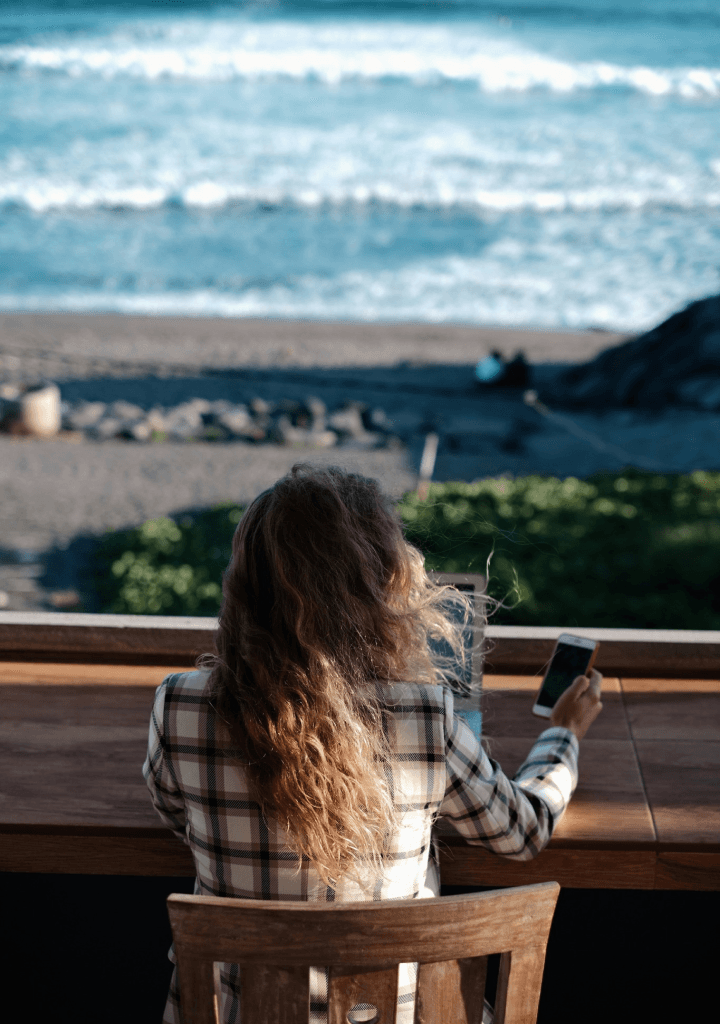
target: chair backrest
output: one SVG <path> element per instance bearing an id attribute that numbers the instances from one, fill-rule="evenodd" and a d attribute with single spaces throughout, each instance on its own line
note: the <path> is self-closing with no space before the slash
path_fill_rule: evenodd
<path id="1" fill-rule="evenodd" d="M 247 900 L 171 894 L 167 900 L 177 962 L 184 1024 L 216 1024 L 217 1008 L 214 964 L 226 962 L 240 965 L 241 1024 L 309 1024 L 309 967 L 330 967 L 328 1024 L 348 1024 L 354 1017 L 348 1013 L 360 1003 L 378 1009 L 370 1024 L 395 1024 L 399 963 L 419 963 L 415 1016 L 416 1024 L 482 1024 L 487 955 L 501 953 L 494 1024 L 535 1024 L 548 937 L 560 886 L 552 882 L 476 894 L 435 898 L 344 904 Z"/>

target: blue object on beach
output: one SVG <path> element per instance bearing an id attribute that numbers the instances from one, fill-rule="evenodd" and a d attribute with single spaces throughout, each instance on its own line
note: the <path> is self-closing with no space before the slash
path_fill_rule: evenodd
<path id="1" fill-rule="evenodd" d="M 456 714 L 464 720 L 479 741 L 482 729 L 482 713 L 477 710 L 456 710 Z"/>
<path id="2" fill-rule="evenodd" d="M 501 376 L 504 370 L 504 364 L 497 358 L 493 355 L 488 355 L 477 363 L 475 370 L 475 375 L 478 380 L 484 383 L 489 383 Z"/>

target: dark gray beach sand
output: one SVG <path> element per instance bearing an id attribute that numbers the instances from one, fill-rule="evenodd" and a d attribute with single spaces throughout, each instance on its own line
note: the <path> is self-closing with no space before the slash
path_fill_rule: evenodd
<path id="1" fill-rule="evenodd" d="M 174 405 L 192 398 L 246 402 L 255 396 L 271 401 L 318 396 L 331 409 L 352 400 L 385 410 L 403 444 L 366 451 L 343 447 L 326 449 L 246 443 L 93 441 L 62 436 L 48 441 L 0 436 L 0 600 L 8 608 L 48 607 L 50 590 L 73 589 L 72 565 L 56 555 L 79 535 L 139 524 L 145 519 L 228 500 L 247 502 L 299 461 L 341 465 L 376 477 L 394 497 L 415 486 L 424 437 L 432 429 L 440 438 L 434 480 L 472 480 L 489 475 L 538 473 L 582 476 L 631 464 L 673 471 L 720 468 L 719 414 L 676 409 L 660 413 L 619 410 L 588 414 L 577 412 L 553 422 L 523 403 L 521 390 L 492 390 L 479 394 L 473 380 L 475 361 L 495 348 L 509 358 L 521 349 L 533 367 L 533 386 L 565 364 L 586 361 L 625 337 L 602 332 L 537 331 L 416 324 L 371 324 L 55 314 L 0 314 L 0 380 L 55 380 L 66 402 L 127 400 L 146 408 Z M 43 580 L 45 556 L 52 548 L 61 567 L 56 580 Z"/>

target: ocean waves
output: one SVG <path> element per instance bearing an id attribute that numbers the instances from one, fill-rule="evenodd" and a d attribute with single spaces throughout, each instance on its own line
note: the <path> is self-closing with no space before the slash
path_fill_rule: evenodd
<path id="1" fill-rule="evenodd" d="M 155 24 L 145 22 L 119 28 L 105 36 L 78 39 L 77 35 L 0 47 L 0 73 L 28 75 L 49 74 L 78 78 L 135 78 L 143 80 L 182 79 L 207 82 L 285 80 L 317 82 L 329 87 L 355 82 L 376 83 L 399 81 L 425 88 L 444 83 L 473 87 L 488 94 L 545 91 L 562 94 L 593 91 L 624 90 L 651 96 L 675 96 L 687 99 L 717 99 L 720 95 L 720 67 L 657 67 L 640 64 L 627 66 L 603 60 L 571 61 L 540 53 L 477 23 L 454 22 L 451 27 L 351 21 L 306 24 L 280 21 L 257 22 L 185 19 Z"/>
<path id="2" fill-rule="evenodd" d="M 53 3 L 33 20 L 23 4 L 12 26 L 0 20 L 0 308 L 102 310 L 167 314 L 397 320 L 643 329 L 692 299 L 716 290 L 720 244 L 720 136 L 717 130 L 720 62 L 707 26 L 691 19 L 662 22 L 679 10 L 667 0 L 653 2 L 650 32 L 645 0 L 624 0 L 620 14 L 610 0 L 573 0 L 573 11 L 531 3 L 512 25 L 496 18 L 418 11 L 406 18 L 377 4 L 340 12 L 339 0 L 302 9 L 302 2 L 222 12 L 212 5 L 175 8 L 132 0 L 111 8 L 91 3 L 62 11 Z"/>
<path id="3" fill-rule="evenodd" d="M 166 208 L 192 211 L 217 210 L 239 207 L 249 212 L 260 210 L 268 213 L 295 210 L 354 210 L 360 213 L 376 210 L 441 211 L 453 214 L 465 213 L 478 216 L 513 213 L 531 213 L 649 211 L 683 211 L 699 213 L 720 209 L 720 181 L 716 188 L 701 195 L 684 195 L 673 189 L 612 188 L 582 189 L 566 191 L 540 190 L 457 191 L 441 187 L 424 195 L 398 186 L 373 187 L 366 185 L 328 191 L 308 187 L 285 193 L 281 190 L 260 190 L 241 185 L 222 185 L 212 181 L 198 181 L 180 192 L 149 186 L 107 188 L 38 181 L 6 182 L 0 182 L 0 208 L 10 213 L 13 208 L 27 209 L 35 213 L 100 211 L 137 212 Z"/>

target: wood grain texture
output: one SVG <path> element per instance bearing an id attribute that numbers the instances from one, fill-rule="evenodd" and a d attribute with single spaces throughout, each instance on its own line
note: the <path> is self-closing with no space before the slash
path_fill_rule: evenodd
<path id="1" fill-rule="evenodd" d="M 534 1024 L 537 1017 L 546 952 L 546 943 L 504 952 L 501 957 L 495 1011 L 495 1024 Z"/>
<path id="2" fill-rule="evenodd" d="M 186 956 L 181 952 L 177 953 L 178 980 L 183 1008 L 183 1024 L 218 1024 L 217 999 L 215 984 L 215 971 L 212 961 L 204 961 Z"/>
<path id="3" fill-rule="evenodd" d="M 621 683 L 623 700 L 633 737 L 637 740 L 679 740 L 720 742 L 720 680 L 699 680 L 631 679 L 624 678 Z"/>
<path id="4" fill-rule="evenodd" d="M 642 770 L 647 796 L 653 817 L 658 839 L 661 844 L 714 844 L 720 848 L 720 742 L 677 740 L 636 740 L 636 746 Z"/>
<path id="5" fill-rule="evenodd" d="M 482 1024 L 487 970 L 487 957 L 472 958 L 419 965 L 416 999 L 416 1024 L 433 1024 L 438 1021 L 448 1024 Z"/>
<path id="6" fill-rule="evenodd" d="M 189 848 L 165 828 L 148 829 L 144 835 L 117 835 L 103 835 L 102 830 L 88 829 L 85 835 L 73 834 L 66 826 L 54 831 L 10 831 L 8 827 L 0 824 L 0 871 L 65 874 L 195 877 L 195 866 Z"/>
<path id="7" fill-rule="evenodd" d="M 115 665 L 46 662 L 0 661 L 0 686 L 8 685 L 81 686 L 93 685 L 100 686 L 144 686 L 155 690 L 168 674 L 188 670 L 183 665 L 160 665 L 156 666 L 119 664 Z"/>
<path id="8" fill-rule="evenodd" d="M 490 892 L 430 899 L 395 900 L 370 903 L 336 904 L 228 899 L 177 894 L 168 897 L 168 908 L 176 950 L 194 958 L 244 964 L 277 964 L 283 966 L 320 966 L 348 968 L 361 963 L 368 969 L 392 968 L 399 963 L 425 963 L 490 955 L 496 952 L 546 942 L 560 888 L 555 882 Z"/>
<path id="9" fill-rule="evenodd" d="M 153 693 L 150 687 L 62 686 L 25 685 L 0 687 L 0 790 L 3 822 L 17 824 L 87 824 L 138 827 L 158 824 L 141 772 L 147 746 L 148 726 Z"/>
<path id="10" fill-rule="evenodd" d="M 653 889 L 655 884 L 656 851 L 653 847 L 642 849 L 606 849 L 590 844 L 585 848 L 558 848 L 552 845 L 531 861 L 511 861 L 497 856 L 479 847 L 472 847 L 460 840 L 452 842 L 443 837 L 440 843 L 440 870 L 443 883 L 449 885 L 515 886 L 555 880 L 564 887 L 596 889 Z"/>
<path id="11" fill-rule="evenodd" d="M 371 1024 L 395 1024 L 397 1005 L 398 981 L 398 966 L 377 970 L 368 969 L 363 965 L 352 967 L 333 967 L 330 972 L 328 1000 L 328 1024 L 348 1024 L 352 1019 L 350 1012 L 356 1007 L 364 1005 L 369 1009 L 375 1007 L 374 1015 L 370 1020 Z M 358 1022 L 367 1020 L 367 1013 L 357 1015 Z"/>
<path id="12" fill-rule="evenodd" d="M 264 1024 L 307 1024 L 310 1006 L 309 971 L 307 967 L 286 968 L 274 965 L 255 965 L 240 971 L 240 1020 Z"/>
<path id="13" fill-rule="evenodd" d="M 661 851 L 657 857 L 655 884 L 655 889 L 686 890 L 720 890 L 720 850 L 706 853 L 674 851 Z"/>

